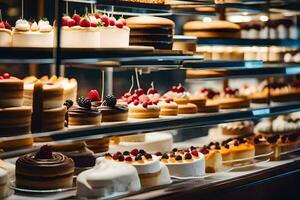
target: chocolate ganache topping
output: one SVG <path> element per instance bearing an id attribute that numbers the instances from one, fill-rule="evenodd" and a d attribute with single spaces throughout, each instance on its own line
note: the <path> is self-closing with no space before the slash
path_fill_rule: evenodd
<path id="1" fill-rule="evenodd" d="M 101 115 L 101 111 L 97 108 L 96 107 L 92 107 L 91 101 L 88 99 L 84 97 L 79 97 L 77 101 L 77 105 L 72 105 L 74 106 L 70 107 L 68 111 L 69 115 L 76 115 L 85 116 L 83 115 L 92 116 L 96 116 Z"/>

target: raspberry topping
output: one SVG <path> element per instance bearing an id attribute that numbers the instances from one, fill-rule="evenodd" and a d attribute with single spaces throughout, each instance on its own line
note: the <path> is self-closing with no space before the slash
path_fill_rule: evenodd
<path id="1" fill-rule="evenodd" d="M 10 79 L 10 77 L 11 77 L 9 73 L 5 73 L 2 75 L 3 79 Z"/>
<path id="2" fill-rule="evenodd" d="M 88 18 L 84 17 L 86 18 L 82 18 L 79 23 L 80 26 L 83 27 L 90 27 L 91 25 L 91 24 Z"/>
<path id="3" fill-rule="evenodd" d="M 160 152 L 156 152 L 155 155 L 158 156 L 162 156 L 162 153 Z"/>
<path id="4" fill-rule="evenodd" d="M 76 21 L 73 19 L 69 18 L 67 21 L 67 26 L 70 27 L 76 26 Z"/>
<path id="5" fill-rule="evenodd" d="M 164 153 L 161 158 L 164 159 L 169 159 L 169 158 L 168 154 Z"/>
<path id="6" fill-rule="evenodd" d="M 90 90 L 88 94 L 88 97 L 87 97 L 91 102 L 96 101 L 100 101 L 101 99 L 99 94 L 97 90 L 95 89 L 91 90 Z"/>
<path id="7" fill-rule="evenodd" d="M 112 158 L 114 159 L 112 160 L 118 160 L 119 154 L 115 153 Z"/>
<path id="8" fill-rule="evenodd" d="M 137 155 L 139 152 L 139 150 L 137 149 L 133 149 L 130 153 L 131 155 L 136 156 L 137 156 Z"/>
<path id="9" fill-rule="evenodd" d="M 78 14 L 74 13 L 72 17 L 72 18 L 75 22 L 76 25 L 79 25 L 81 20 L 81 18 Z M 81 26 L 81 25 L 80 24 L 80 26 Z"/>
<path id="10" fill-rule="evenodd" d="M 205 155 L 209 153 L 209 150 L 206 148 L 202 148 L 200 151 L 201 153 Z"/>
<path id="11" fill-rule="evenodd" d="M 144 90 L 141 88 L 139 88 L 135 90 L 135 94 L 137 94 L 139 96 L 143 94 L 144 94 Z"/>
<path id="12" fill-rule="evenodd" d="M 125 158 L 125 161 L 132 162 L 133 161 L 132 157 L 128 156 Z"/>
<path id="13" fill-rule="evenodd" d="M 185 159 L 187 160 L 192 159 L 192 155 L 191 154 L 187 152 L 185 155 Z"/>
<path id="14" fill-rule="evenodd" d="M 146 159 L 152 159 L 152 155 L 150 154 L 146 154 L 144 155 Z"/>
<path id="15" fill-rule="evenodd" d="M 191 151 L 191 154 L 194 156 L 198 157 L 199 155 L 197 150 L 195 149 Z"/>
<path id="16" fill-rule="evenodd" d="M 105 15 L 103 15 L 100 17 L 102 22 L 104 23 L 102 24 L 106 27 L 110 25 L 110 20 L 108 16 L 104 14 Z"/>
<path id="17" fill-rule="evenodd" d="M 123 22 L 118 20 L 115 24 L 115 25 L 117 28 L 121 28 L 122 29 L 124 25 Z"/>
<path id="18" fill-rule="evenodd" d="M 4 24 L 6 29 L 12 30 L 12 28 L 10 24 L 9 25 L 8 21 L 5 21 Z"/>
<path id="19" fill-rule="evenodd" d="M 114 17 L 110 17 L 112 18 L 109 18 L 109 25 L 111 26 L 115 26 L 116 22 L 116 19 Z"/>
<path id="20" fill-rule="evenodd" d="M 101 16 L 100 13 L 96 12 L 93 14 L 96 19 L 100 19 Z"/>

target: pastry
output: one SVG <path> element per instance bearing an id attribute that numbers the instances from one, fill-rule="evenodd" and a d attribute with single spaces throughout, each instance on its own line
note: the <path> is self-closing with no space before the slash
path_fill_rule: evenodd
<path id="1" fill-rule="evenodd" d="M 295 149 L 299 148 L 300 145 L 299 134 L 293 134 L 289 135 L 276 135 L 268 137 L 267 136 L 267 140 L 271 145 L 271 147 L 274 153 L 273 154 L 273 158 L 276 159 L 280 158 L 284 153 L 295 150 Z"/>
<path id="2" fill-rule="evenodd" d="M 0 108 L 13 107 L 17 107 L 22 106 L 23 102 L 23 96 L 24 88 L 23 90 L 24 85 L 23 81 L 15 77 L 12 77 L 9 73 L 5 73 L 0 76 L 0 97 L 1 95 L 0 104 Z"/>
<path id="3" fill-rule="evenodd" d="M 203 22 L 201 21 L 191 21 L 184 24 L 184 35 L 193 36 L 195 36 L 199 38 L 240 38 L 241 36 L 240 26 L 236 24 L 229 22 L 220 20 L 220 21 Z"/>
<path id="4" fill-rule="evenodd" d="M 153 133 L 149 133 L 143 134 L 133 135 L 134 138 L 133 138 L 129 136 L 123 136 L 116 139 L 114 136 L 114 141 L 111 143 L 109 148 L 111 152 L 122 151 L 129 151 L 134 148 L 143 149 L 148 152 L 156 152 L 158 151 L 163 152 L 167 152 L 172 150 L 173 144 L 173 136 L 169 133 L 159 132 L 155 132 Z"/>
<path id="5" fill-rule="evenodd" d="M 15 178 L 15 165 L 5 161 L 1 160 L 0 161 L 0 168 L 4 170 L 8 173 L 8 176 L 10 180 L 14 180 Z"/>
<path id="6" fill-rule="evenodd" d="M 129 152 L 130 151 L 124 151 L 123 153 L 119 152 L 116 153 L 112 155 L 108 153 L 108 154 L 105 155 L 105 159 L 117 161 L 115 162 L 126 162 L 132 164 L 136 169 L 138 173 L 142 187 L 147 187 L 151 186 L 162 185 L 171 183 L 171 179 L 170 178 L 168 169 L 164 164 L 159 162 L 159 157 L 150 154 L 141 149 L 142 150 L 139 150 L 135 148 Z"/>
<path id="7" fill-rule="evenodd" d="M 85 171 L 79 174 L 77 178 L 77 196 L 80 198 L 84 198 L 95 199 L 112 195 L 122 192 L 132 192 L 140 190 L 141 186 L 140 182 L 136 168 L 127 162 L 116 162 L 110 159 L 106 159 L 102 157 L 97 159 L 97 165 L 91 169 Z"/>
<path id="8" fill-rule="evenodd" d="M 68 188 L 72 187 L 73 179 L 74 168 L 74 164 L 73 160 L 58 152 L 53 152 L 49 146 L 46 145 L 41 147 L 37 153 L 32 153 L 19 157 L 16 163 L 16 187 L 27 189 L 41 190 L 48 189 Z"/>
<path id="9" fill-rule="evenodd" d="M 214 90 L 206 88 L 202 88 L 200 91 L 200 93 L 195 94 L 195 96 L 199 96 L 201 98 L 206 98 L 206 101 L 204 105 L 200 105 L 200 104 L 196 107 L 198 107 L 198 112 L 201 113 L 209 113 L 218 112 L 219 110 L 219 105 L 218 103 L 214 101 L 214 97 L 215 98 L 220 94 L 219 92 L 215 92 Z"/>
<path id="10" fill-rule="evenodd" d="M 88 99 L 84 97 L 79 97 L 77 101 L 77 104 L 75 104 L 69 108 L 68 113 L 68 123 L 70 126 L 87 125 L 100 125 L 102 118 L 102 114 L 100 110 L 98 108 L 92 107 L 91 101 Z"/>
<path id="11" fill-rule="evenodd" d="M 163 97 L 172 98 L 178 105 L 178 114 L 192 114 L 197 113 L 197 106 L 194 104 L 190 103 L 190 97 L 189 93 L 185 91 L 184 87 L 180 84 L 177 86 L 173 86 L 171 90 L 163 95 L 165 96 Z"/>
<path id="12" fill-rule="evenodd" d="M 138 87 L 132 95 L 127 93 L 122 97 L 123 101 L 125 100 L 128 104 L 129 112 L 128 114 L 129 118 L 136 118 L 140 119 L 151 118 L 158 118 L 160 114 L 160 108 L 158 105 L 159 100 L 154 100 L 152 101 L 145 93 L 144 95 L 144 90 Z"/>
<path id="13" fill-rule="evenodd" d="M 253 140 L 253 141 L 255 148 L 255 156 L 268 154 L 268 153 L 272 152 L 271 146 L 269 142 L 267 141 L 266 137 L 260 134 L 256 134 Z"/>
<path id="14" fill-rule="evenodd" d="M 92 150 L 95 153 L 107 152 L 109 148 L 109 139 L 108 137 L 104 137 L 102 138 L 93 139 L 87 140 L 85 141 L 88 149 Z"/>
<path id="15" fill-rule="evenodd" d="M 205 159 L 204 155 L 196 150 L 190 151 L 186 151 L 175 149 L 173 149 L 171 153 L 165 153 L 161 155 L 161 162 L 166 164 L 169 170 L 171 176 L 186 177 L 194 177 L 201 176 L 205 175 Z"/>
<path id="16" fill-rule="evenodd" d="M 0 21 L 0 47 L 10 47 L 12 42 L 12 28 L 10 24 L 6 21 Z"/>
<path id="17" fill-rule="evenodd" d="M 144 16 L 132 17 L 127 19 L 127 23 L 131 30 L 130 33 L 130 45 L 147 46 L 152 46 L 156 49 L 172 49 L 173 43 L 173 35 L 175 26 L 174 22 L 168 19 L 159 17 L 149 16 Z"/>
<path id="18" fill-rule="evenodd" d="M 205 156 L 205 169 L 206 173 L 214 173 L 220 171 L 222 167 L 222 156 L 220 152 L 220 145 L 217 141 L 216 143 L 212 143 L 206 147 L 197 148 L 193 147 L 189 148 L 192 150 L 190 151 L 195 151 L 195 149 L 196 149 Z"/>
<path id="19" fill-rule="evenodd" d="M 11 195 L 12 193 L 12 191 L 10 189 L 10 183 L 7 171 L 1 168 L 0 169 L 0 198 L 3 199 Z"/>
<path id="20" fill-rule="evenodd" d="M 12 33 L 12 46 L 15 47 L 40 47 L 47 48 L 45 47 L 52 48 L 54 45 L 54 37 L 53 28 L 50 24 L 49 21 L 41 19 L 38 23 L 34 22 L 31 25 L 27 20 L 21 19 L 17 20 L 17 21 Z"/>
<path id="21" fill-rule="evenodd" d="M 244 108 L 248 108 L 250 105 L 250 100 L 245 96 L 239 95 L 239 93 L 238 89 L 225 88 L 223 93 L 217 98 L 215 99 L 216 103 L 218 103 L 220 107 L 220 109 L 233 109 Z"/>
<path id="22" fill-rule="evenodd" d="M 235 122 L 226 123 L 222 124 L 219 124 L 219 126 L 221 129 L 223 134 L 226 135 L 235 135 L 239 136 L 244 135 L 251 135 L 253 134 L 254 124 L 252 121 L 237 121 Z"/>

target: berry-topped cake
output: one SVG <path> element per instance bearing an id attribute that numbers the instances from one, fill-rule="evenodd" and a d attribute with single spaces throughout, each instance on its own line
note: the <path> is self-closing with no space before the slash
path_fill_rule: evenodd
<path id="1" fill-rule="evenodd" d="M 159 157 L 155 155 L 152 155 L 148 153 L 142 149 L 138 150 L 139 149 L 134 149 L 130 151 L 119 152 L 118 152 L 112 155 L 108 153 L 105 155 L 105 159 L 112 160 L 116 162 L 123 162 L 131 164 L 136 168 L 141 182 L 141 185 L 144 187 L 160 185 L 166 184 L 170 184 L 171 182 L 168 169 L 164 164 L 159 162 Z"/>
<path id="2" fill-rule="evenodd" d="M 261 134 L 257 134 L 254 136 L 253 143 L 255 147 L 255 154 L 256 156 L 270 153 L 272 151 L 271 146 L 267 139 L 268 138 Z"/>
<path id="3" fill-rule="evenodd" d="M 60 153 L 56 152 L 52 152 L 51 146 L 43 145 L 38 152 L 34 153 L 30 153 L 26 155 L 19 157 L 16 163 L 16 187 L 21 188 L 39 190 L 44 190 L 64 188 L 68 188 L 72 187 L 73 182 L 74 164 L 73 160 Z"/>
<path id="4" fill-rule="evenodd" d="M 110 195 L 127 192 L 132 192 L 140 190 L 141 186 L 140 182 L 136 168 L 129 163 L 121 161 L 120 162 L 116 162 L 111 159 L 107 159 L 103 157 L 97 158 L 97 165 L 91 169 L 85 171 L 79 174 L 77 178 L 77 196 L 80 198 L 96 199 Z"/>
<path id="5" fill-rule="evenodd" d="M 2 21 L 1 17 L 0 20 L 0 47 L 10 47 L 12 43 L 12 28 L 10 24 L 6 21 Z"/>
<path id="6" fill-rule="evenodd" d="M 166 164 L 169 170 L 171 176 L 186 177 L 193 177 L 205 175 L 205 159 L 204 155 L 196 150 L 191 150 L 193 151 L 187 150 L 185 151 L 174 148 L 171 153 L 166 153 L 162 154 L 158 152 L 157 155 L 161 156 L 160 157 L 161 162 Z"/>
<path id="7" fill-rule="evenodd" d="M 218 112 L 219 110 L 219 105 L 214 100 L 219 94 L 219 92 L 217 92 L 211 89 L 207 88 L 202 88 L 199 93 L 197 93 L 193 96 L 200 96 L 197 98 L 205 98 L 206 100 L 204 105 L 199 104 L 197 105 L 199 114 L 200 113 L 205 113 Z"/>
<path id="8" fill-rule="evenodd" d="M 52 27 L 47 19 L 40 19 L 38 23 L 36 22 L 27 22 L 29 21 L 22 19 L 17 20 L 17 21 L 12 33 L 12 46 L 15 47 L 53 47 L 54 42 L 54 38 L 53 27 Z"/>
<path id="9" fill-rule="evenodd" d="M 115 96 L 111 95 L 108 95 L 104 97 L 103 101 L 102 102 L 99 94 L 97 90 L 90 90 L 88 94 L 88 98 L 91 102 L 93 106 L 101 110 L 102 114 L 102 122 L 108 122 L 127 121 L 128 119 L 128 109 L 127 105 L 125 105 L 117 104 L 117 100 Z"/>
<path id="10" fill-rule="evenodd" d="M 219 105 L 221 109 L 232 109 L 243 108 L 247 108 L 250 106 L 250 102 L 248 98 L 239 94 L 239 90 L 230 88 L 226 87 L 228 88 L 225 88 L 222 94 L 217 98 L 215 100 Z"/>
<path id="11" fill-rule="evenodd" d="M 192 114 L 197 113 L 197 106 L 194 104 L 190 103 L 190 96 L 188 92 L 186 92 L 184 87 L 180 84 L 177 86 L 173 86 L 171 90 L 168 92 L 164 94 L 164 97 L 173 99 L 178 105 L 178 114 Z"/>
<path id="12" fill-rule="evenodd" d="M 254 123 L 251 121 L 235 121 L 237 122 L 233 122 L 227 123 L 219 124 L 220 129 L 221 129 L 223 134 L 226 135 L 238 135 L 236 136 L 245 135 L 252 135 L 254 130 Z"/>
<path id="13" fill-rule="evenodd" d="M 139 88 L 135 90 L 134 94 L 128 93 L 124 94 L 122 98 L 123 101 L 127 102 L 129 110 L 129 118 L 158 118 L 160 114 L 160 107 L 158 106 L 159 100 L 160 99 L 155 99 L 151 100 L 145 93 L 144 95 L 144 90 L 141 88 Z"/>
<path id="14" fill-rule="evenodd" d="M 76 12 L 72 17 L 66 16 L 62 17 L 62 47 L 79 48 L 88 48 L 123 47 L 129 47 L 129 33 L 130 29 L 126 25 L 125 19 L 121 18 L 117 20 L 113 17 L 109 17 L 105 14 L 101 16 L 98 12 L 91 15 L 86 14 L 84 17 L 80 17 Z"/>

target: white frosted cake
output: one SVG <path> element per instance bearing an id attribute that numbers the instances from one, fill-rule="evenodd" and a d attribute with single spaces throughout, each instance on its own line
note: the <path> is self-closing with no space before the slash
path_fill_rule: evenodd
<path id="1" fill-rule="evenodd" d="M 12 33 L 10 29 L 5 28 L 5 26 L 3 27 L 0 26 L 0 47 L 9 47 L 11 46 L 12 38 Z"/>
<path id="2" fill-rule="evenodd" d="M 110 26 L 106 27 L 99 27 L 100 35 L 100 46 L 98 46 L 102 48 L 117 47 L 128 47 L 129 45 L 129 35 L 130 31 L 129 27 L 125 26 L 121 28 L 119 28 L 115 26 Z"/>
<path id="3" fill-rule="evenodd" d="M 109 195 L 113 195 L 118 193 L 127 192 L 139 191 L 141 187 L 137 171 L 133 166 L 125 162 L 115 162 L 112 160 L 107 159 L 102 157 L 97 159 L 97 165 L 91 169 L 83 172 L 78 175 L 77 180 L 77 196 L 92 199 L 109 196 Z"/>
<path id="4" fill-rule="evenodd" d="M 18 19 L 20 20 L 17 20 L 16 25 L 12 33 L 12 46 L 15 47 L 42 47 L 46 48 L 49 47 L 49 48 L 53 47 L 54 37 L 53 28 L 49 23 L 49 21 L 40 20 L 38 23 L 34 22 L 30 25 L 28 21 L 22 19 Z"/>

